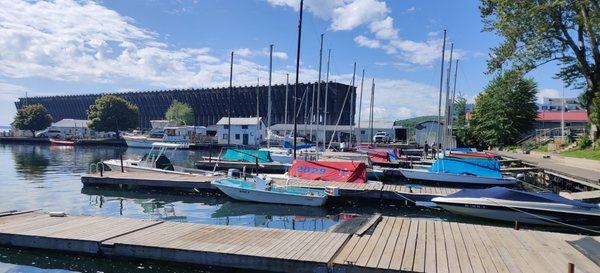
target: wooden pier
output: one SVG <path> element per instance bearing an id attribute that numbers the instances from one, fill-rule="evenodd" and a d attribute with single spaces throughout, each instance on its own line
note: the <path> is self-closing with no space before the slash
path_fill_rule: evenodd
<path id="1" fill-rule="evenodd" d="M 386 200 L 417 201 L 428 201 L 435 197 L 447 195 L 455 192 L 461 189 L 454 188 L 431 186 L 388 184 L 369 184 L 319 181 L 296 179 L 273 179 L 274 185 L 287 185 L 306 188 L 323 189 L 328 186 L 339 187 L 340 198 L 376 199 Z M 87 174 L 82 176 L 81 180 L 84 185 L 103 186 L 137 187 L 158 188 L 172 190 L 216 190 L 216 188 L 210 184 L 211 181 L 223 177 L 217 176 L 189 175 L 160 173 L 126 172 L 108 171 L 101 174 Z"/>
<path id="2" fill-rule="evenodd" d="M 570 244 L 574 241 L 585 239 L 600 244 L 600 238 L 538 231 L 523 230 L 421 219 L 397 217 L 382 217 L 379 222 L 368 222 L 372 226 L 354 234 L 198 224 L 138 220 L 121 218 L 81 216 L 51 217 L 47 214 L 37 212 L 0 214 L 0 245 L 63 251 L 109 257 L 148 259 L 241 269 L 312 273 L 338 272 L 342 273 L 393 272 L 567 272 L 569 264 L 573 264 L 577 272 L 599 272 L 600 266 Z"/>

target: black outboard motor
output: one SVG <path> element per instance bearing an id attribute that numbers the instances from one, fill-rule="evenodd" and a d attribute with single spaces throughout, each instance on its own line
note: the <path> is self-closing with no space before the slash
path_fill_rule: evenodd
<path id="1" fill-rule="evenodd" d="M 161 154 L 155 162 L 155 168 L 163 170 L 174 171 L 174 167 L 172 163 L 168 157 L 163 154 Z M 143 156 L 142 161 L 145 161 L 150 154 L 148 153 Z"/>

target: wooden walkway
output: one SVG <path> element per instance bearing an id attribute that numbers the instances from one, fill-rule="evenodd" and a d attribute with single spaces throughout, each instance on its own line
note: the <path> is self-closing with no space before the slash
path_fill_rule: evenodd
<path id="1" fill-rule="evenodd" d="M 461 189 L 443 187 L 391 184 L 368 184 L 336 182 L 293 179 L 276 179 L 273 180 L 276 185 L 287 185 L 308 188 L 323 189 L 328 186 L 333 186 L 339 188 L 340 197 L 353 198 L 395 200 L 401 200 L 428 201 L 434 197 L 447 195 L 455 192 Z M 213 180 L 222 177 L 216 176 L 186 175 L 159 173 L 125 172 L 113 172 L 107 171 L 101 176 L 98 174 L 87 174 L 82 176 L 81 180 L 84 185 L 110 185 L 157 188 L 162 188 L 174 190 L 191 190 L 195 189 L 212 190 L 217 190 L 209 182 Z"/>
<path id="2" fill-rule="evenodd" d="M 600 267 L 567 242 L 584 238 L 584 236 L 476 225 L 397 217 L 385 217 L 365 232 L 352 234 L 213 225 L 137 220 L 121 218 L 80 216 L 52 217 L 42 213 L 29 213 L 0 215 L 0 245 L 65 251 L 111 257 L 151 259 L 231 268 L 291 272 L 338 272 L 342 273 L 361 272 L 520 272 L 567 272 L 567 264 L 574 263 L 577 272 L 600 272 Z"/>
<path id="3" fill-rule="evenodd" d="M 569 262 L 575 264 L 576 272 L 600 272 L 600 267 L 566 242 L 579 239 L 584 236 L 514 229 L 420 219 L 384 217 L 370 235 L 353 235 L 334 261 L 334 268 L 342 272 L 438 272 L 536 272 L 545 273 L 549 272 L 566 273 Z"/>

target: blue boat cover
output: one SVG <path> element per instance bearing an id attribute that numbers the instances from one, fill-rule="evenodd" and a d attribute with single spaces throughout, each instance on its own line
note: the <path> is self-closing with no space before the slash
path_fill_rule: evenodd
<path id="1" fill-rule="evenodd" d="M 297 149 L 303 149 L 310 148 L 315 146 L 315 144 L 301 144 L 297 143 L 296 148 Z M 292 143 L 288 141 L 284 141 L 283 146 L 284 148 L 288 148 L 289 149 L 293 148 L 293 144 Z"/>
<path id="2" fill-rule="evenodd" d="M 453 194 L 447 195 L 448 198 L 491 198 L 514 201 L 549 203 L 554 203 L 565 204 L 575 206 L 582 208 L 590 209 L 594 208 L 598 209 L 599 205 L 567 199 L 551 192 L 528 192 L 496 186 L 491 188 L 483 189 L 464 189 Z"/>
<path id="3" fill-rule="evenodd" d="M 465 174 L 483 177 L 501 178 L 503 177 L 500 171 L 500 166 L 498 160 L 474 158 L 454 158 L 446 157 L 436 160 L 434 163 L 429 169 L 430 172 L 437 172 L 459 174 Z"/>
<path id="4" fill-rule="evenodd" d="M 255 162 L 257 157 L 259 163 L 264 163 L 273 162 L 268 151 L 253 150 L 247 149 L 227 149 L 225 153 L 221 155 L 220 160 L 236 161 Z"/>
<path id="5" fill-rule="evenodd" d="M 474 152 L 478 151 L 474 148 L 462 147 L 458 147 L 456 148 L 452 148 L 451 151 L 464 152 Z"/>

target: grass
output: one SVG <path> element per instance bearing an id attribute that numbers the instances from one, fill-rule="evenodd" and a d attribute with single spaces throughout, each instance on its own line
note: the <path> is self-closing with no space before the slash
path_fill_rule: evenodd
<path id="1" fill-rule="evenodd" d="M 593 150 L 592 148 L 587 148 L 589 149 L 577 150 L 573 150 L 562 152 L 561 151 L 560 155 L 568 157 L 581 158 L 596 160 L 600 160 L 600 149 Z"/>
<path id="2" fill-rule="evenodd" d="M 537 146 L 539 147 L 535 148 L 536 151 L 541 152 L 548 152 L 549 150 L 548 151 L 548 146 L 546 145 L 540 145 L 542 146 Z"/>

